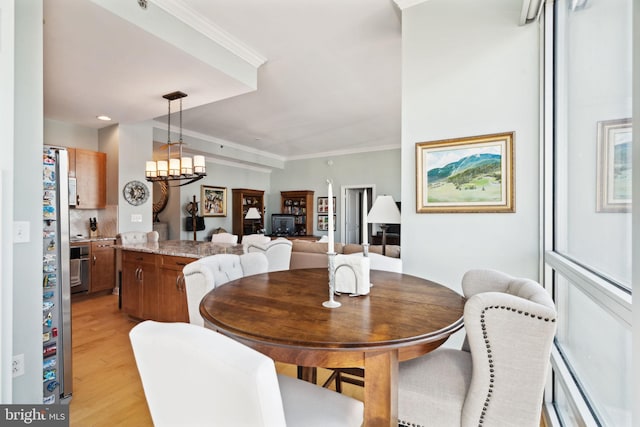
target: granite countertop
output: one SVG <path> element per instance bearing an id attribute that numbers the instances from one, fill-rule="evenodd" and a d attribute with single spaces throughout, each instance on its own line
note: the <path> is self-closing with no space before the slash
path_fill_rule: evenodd
<path id="1" fill-rule="evenodd" d="M 116 244 L 113 248 L 124 250 L 150 253 L 173 256 L 177 256 L 195 258 L 200 258 L 211 255 L 220 254 L 240 254 L 244 253 L 243 245 L 237 244 L 231 244 L 193 241 L 189 240 L 168 240 L 152 243 L 120 245 Z"/>
<path id="2" fill-rule="evenodd" d="M 98 237 L 78 236 L 71 236 L 70 239 L 70 244 L 81 243 L 86 243 L 96 241 L 114 240 L 116 239 L 115 235 L 114 237 L 102 236 Z"/>

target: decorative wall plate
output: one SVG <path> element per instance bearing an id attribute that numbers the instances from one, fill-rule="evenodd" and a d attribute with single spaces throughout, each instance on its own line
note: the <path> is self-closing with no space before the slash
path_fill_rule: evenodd
<path id="1" fill-rule="evenodd" d="M 123 191 L 123 195 L 126 201 L 130 204 L 136 206 L 143 204 L 148 199 L 149 195 L 149 190 L 145 184 L 139 181 L 134 180 L 127 183 L 124 187 Z"/>

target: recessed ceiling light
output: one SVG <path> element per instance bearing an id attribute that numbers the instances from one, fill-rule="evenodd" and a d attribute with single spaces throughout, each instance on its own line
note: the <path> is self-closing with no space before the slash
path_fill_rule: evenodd
<path id="1" fill-rule="evenodd" d="M 111 117 L 104 115 L 101 115 L 97 116 L 97 119 L 103 121 L 110 121 L 112 120 Z"/>

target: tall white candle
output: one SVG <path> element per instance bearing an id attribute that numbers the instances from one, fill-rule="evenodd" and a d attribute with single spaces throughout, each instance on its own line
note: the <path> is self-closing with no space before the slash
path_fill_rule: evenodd
<path id="1" fill-rule="evenodd" d="M 367 189 L 365 188 L 363 193 L 362 214 L 362 244 L 368 244 L 368 237 L 367 216 L 367 207 L 368 203 L 367 196 Z"/>
<path id="2" fill-rule="evenodd" d="M 334 230 L 333 209 L 333 194 L 331 181 L 328 180 L 328 253 L 334 253 Z"/>

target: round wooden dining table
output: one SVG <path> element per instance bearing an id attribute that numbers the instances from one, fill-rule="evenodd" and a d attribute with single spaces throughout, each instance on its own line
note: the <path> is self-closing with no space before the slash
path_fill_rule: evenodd
<path id="1" fill-rule="evenodd" d="M 405 274 L 371 270 L 370 278 L 373 286 L 367 296 L 339 295 L 334 299 L 342 304 L 337 308 L 326 308 L 321 304 L 329 299 L 328 269 L 301 269 L 275 272 L 243 277 L 213 289 L 201 300 L 200 311 L 208 327 L 233 338 L 280 362 L 309 367 L 364 367 L 364 426 L 397 426 L 397 379 L 399 362 L 426 354 L 444 343 L 450 335 L 463 326 L 464 297 L 449 288 L 428 280 Z"/>

